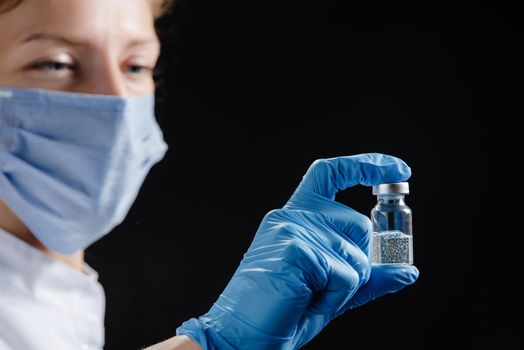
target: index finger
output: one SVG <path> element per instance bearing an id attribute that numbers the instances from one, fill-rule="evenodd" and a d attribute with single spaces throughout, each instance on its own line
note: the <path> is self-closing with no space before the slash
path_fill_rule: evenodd
<path id="1" fill-rule="evenodd" d="M 411 175 L 411 171 L 408 165 L 399 158 L 389 155 L 377 153 L 362 154 L 325 159 L 319 159 L 312 164 L 304 176 L 295 193 L 297 193 L 303 190 L 308 190 L 331 199 L 335 199 L 335 194 L 339 191 L 359 184 L 367 186 L 377 185 L 382 183 L 406 181 Z"/>

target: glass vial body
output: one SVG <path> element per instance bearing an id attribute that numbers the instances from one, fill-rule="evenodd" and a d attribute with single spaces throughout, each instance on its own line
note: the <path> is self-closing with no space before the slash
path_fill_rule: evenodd
<path id="1" fill-rule="evenodd" d="M 407 182 L 402 182 L 398 183 L 390 183 L 373 186 L 373 194 L 377 195 L 377 203 L 371 212 L 371 219 L 373 227 L 373 239 L 372 262 L 382 264 L 413 264 L 413 246 L 412 223 L 412 211 L 406 204 L 404 200 L 405 195 L 409 193 L 409 186 Z"/>

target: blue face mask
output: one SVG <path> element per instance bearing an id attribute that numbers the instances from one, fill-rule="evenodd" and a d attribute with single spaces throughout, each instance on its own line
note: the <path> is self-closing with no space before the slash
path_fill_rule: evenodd
<path id="1" fill-rule="evenodd" d="M 153 165 L 161 160 L 167 148 L 154 116 L 154 96 L 124 98 L 108 96 L 21 89 L 0 88 L 0 197 L 18 216 L 47 248 L 62 254 L 71 254 L 86 247 L 107 233 L 123 221 L 136 197 L 145 177 Z"/>

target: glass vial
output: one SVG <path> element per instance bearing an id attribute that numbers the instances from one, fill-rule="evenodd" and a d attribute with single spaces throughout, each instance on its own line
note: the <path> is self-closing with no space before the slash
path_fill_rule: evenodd
<path id="1" fill-rule="evenodd" d="M 382 264 L 413 264 L 412 214 L 411 209 L 404 203 L 404 196 L 409 194 L 409 185 L 406 181 L 396 183 L 387 183 L 373 186 L 373 194 L 377 196 L 377 203 L 371 212 L 371 219 L 373 227 L 373 255 L 372 262 Z"/>

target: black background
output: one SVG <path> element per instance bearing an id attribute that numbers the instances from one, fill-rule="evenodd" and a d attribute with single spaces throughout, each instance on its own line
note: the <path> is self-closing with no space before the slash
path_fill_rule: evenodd
<path id="1" fill-rule="evenodd" d="M 522 159 L 522 130 L 516 126 L 518 93 L 522 39 L 516 8 L 475 4 L 435 5 L 424 2 L 356 3 L 349 1 L 179 1 L 174 12 L 158 23 L 163 40 L 162 77 L 158 98 L 158 116 L 170 149 L 163 162 L 154 167 L 126 221 L 88 250 L 88 262 L 98 270 L 107 295 L 106 349 L 136 349 L 171 337 L 182 322 L 206 312 L 228 282 L 266 211 L 283 206 L 314 159 L 369 152 L 389 153 L 405 160 L 413 170 L 407 204 L 413 209 L 415 261 L 422 274 L 415 285 L 351 311 L 332 322 L 306 348 L 387 348 L 418 349 L 433 345 L 472 348 L 483 345 L 512 350 L 523 342 L 512 319 L 519 309 L 517 284 L 518 243 L 521 230 L 518 205 L 510 205 L 509 198 L 518 196 Z M 368 215 L 375 201 L 369 188 L 353 188 L 341 193 L 337 199 Z"/>

